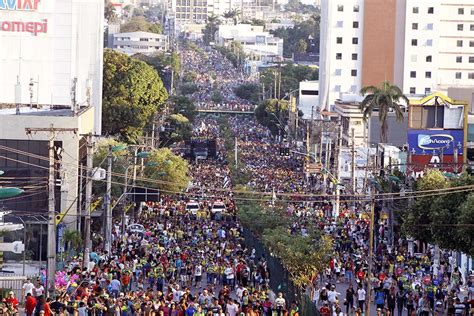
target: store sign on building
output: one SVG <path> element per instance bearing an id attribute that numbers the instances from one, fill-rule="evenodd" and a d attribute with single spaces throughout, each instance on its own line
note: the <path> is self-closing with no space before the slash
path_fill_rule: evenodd
<path id="1" fill-rule="evenodd" d="M 458 151 L 458 155 L 462 155 L 464 144 L 464 130 L 408 130 L 408 142 L 410 151 L 413 151 L 413 154 L 419 155 L 430 154 L 434 152 L 449 155 L 453 155 L 455 147 Z"/>
<path id="2" fill-rule="evenodd" d="M 40 0 L 0 0 L 0 10 L 24 11 L 37 11 Z"/>
<path id="3" fill-rule="evenodd" d="M 26 21 L 22 20 L 20 21 L 16 18 L 12 20 L 8 19 L 9 18 L 4 19 L 0 13 L 0 30 L 2 32 L 9 32 L 30 33 L 35 36 L 41 33 L 47 33 L 48 29 L 48 20 L 44 19 L 33 21 Z M 33 12 L 37 11 L 41 0 L 0 0 L 0 12 L 10 12 L 14 11 L 21 12 Z"/>

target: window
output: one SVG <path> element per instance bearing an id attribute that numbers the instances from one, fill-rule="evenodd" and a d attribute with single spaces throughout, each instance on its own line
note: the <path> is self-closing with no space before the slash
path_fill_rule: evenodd
<path id="1" fill-rule="evenodd" d="M 410 56 L 412 57 L 410 58 L 411 62 L 415 62 L 413 63 L 417 62 L 417 55 L 414 54 Z"/>
<path id="2" fill-rule="evenodd" d="M 356 37 L 352 38 L 352 44 L 358 44 L 358 39 L 359 38 Z"/>
<path id="3" fill-rule="evenodd" d="M 462 77 L 462 73 L 460 72 L 456 72 L 455 75 L 455 79 L 461 79 Z"/>
<path id="4" fill-rule="evenodd" d="M 415 14 L 418 14 L 419 12 L 419 8 L 417 7 L 413 7 L 413 11 L 411 11 Z"/>
<path id="5" fill-rule="evenodd" d="M 337 9 L 339 12 L 343 12 L 344 8 L 344 6 L 343 5 L 339 5 L 338 4 Z"/>
<path id="6" fill-rule="evenodd" d="M 353 28 L 359 28 L 359 22 L 358 21 L 354 21 L 353 24 Z"/>
<path id="7" fill-rule="evenodd" d="M 342 44 L 342 37 L 337 37 L 336 40 L 337 44 Z"/>
<path id="8" fill-rule="evenodd" d="M 353 10 L 353 12 L 359 12 L 359 5 L 354 5 Z"/>
<path id="9" fill-rule="evenodd" d="M 418 30 L 418 23 L 412 23 L 412 30 Z"/>
<path id="10" fill-rule="evenodd" d="M 470 31 L 474 31 L 474 24 L 470 24 Z"/>
<path id="11" fill-rule="evenodd" d="M 341 60 L 342 58 L 342 53 L 336 53 L 336 60 Z"/>
<path id="12" fill-rule="evenodd" d="M 351 87 L 351 91 L 355 93 L 358 91 L 357 86 L 358 85 L 352 85 Z"/>
<path id="13" fill-rule="evenodd" d="M 458 32 L 459 31 L 463 31 L 463 24 L 458 24 L 457 27 Z"/>
<path id="14" fill-rule="evenodd" d="M 353 53 L 352 56 L 352 60 L 358 60 L 358 54 L 357 53 Z"/>
<path id="15" fill-rule="evenodd" d="M 474 47 L 474 41 L 469 41 L 469 47 Z"/>
<path id="16" fill-rule="evenodd" d="M 464 8 L 458 8 L 458 15 L 464 15 Z"/>
<path id="17" fill-rule="evenodd" d="M 469 59 L 469 63 L 474 63 L 474 56 L 470 56 Z"/>
<path id="18" fill-rule="evenodd" d="M 456 63 L 462 63 L 462 56 L 456 56 Z"/>
<path id="19" fill-rule="evenodd" d="M 428 23 L 427 26 L 427 30 L 433 30 L 433 23 Z"/>
<path id="20" fill-rule="evenodd" d="M 469 74 L 468 72 L 468 79 L 474 79 L 474 72 L 470 72 Z"/>
<path id="21" fill-rule="evenodd" d="M 427 87 L 426 89 L 425 87 L 425 95 L 427 95 L 431 93 L 431 88 Z"/>
<path id="22" fill-rule="evenodd" d="M 457 47 L 462 47 L 463 45 L 463 41 L 461 40 L 457 40 Z"/>
<path id="23" fill-rule="evenodd" d="M 416 39 L 412 39 L 411 42 L 411 46 L 417 46 L 417 40 Z"/>
<path id="24" fill-rule="evenodd" d="M 341 85 L 336 85 L 334 90 L 337 92 L 340 92 L 341 90 Z"/>
<path id="25" fill-rule="evenodd" d="M 339 27 L 343 27 L 343 21 L 337 21 L 336 26 Z"/>
<path id="26" fill-rule="evenodd" d="M 474 8 L 471 8 L 471 15 L 474 15 Z"/>
<path id="27" fill-rule="evenodd" d="M 431 73 L 432 72 L 429 71 L 425 72 L 425 78 L 431 78 Z"/>
<path id="28" fill-rule="evenodd" d="M 426 62 L 432 62 L 432 57 L 433 56 L 430 55 L 426 56 Z"/>
<path id="29" fill-rule="evenodd" d="M 434 8 L 433 7 L 429 7 L 428 10 L 428 14 L 433 14 L 434 12 Z"/>
<path id="30" fill-rule="evenodd" d="M 357 70 L 356 69 L 352 69 L 351 72 L 351 76 L 355 77 L 356 75 L 357 77 Z"/>
<path id="31" fill-rule="evenodd" d="M 426 46 L 432 46 L 432 39 L 428 39 L 426 42 Z"/>
<path id="32" fill-rule="evenodd" d="M 410 87 L 409 92 L 410 90 L 410 94 L 416 94 L 416 88 L 414 87 Z"/>
<path id="33" fill-rule="evenodd" d="M 336 77 L 337 76 L 341 76 L 342 72 L 342 70 L 340 69 L 336 69 L 335 72 Z"/>
<path id="34" fill-rule="evenodd" d="M 411 71 L 410 74 L 410 78 L 416 78 L 416 71 Z"/>

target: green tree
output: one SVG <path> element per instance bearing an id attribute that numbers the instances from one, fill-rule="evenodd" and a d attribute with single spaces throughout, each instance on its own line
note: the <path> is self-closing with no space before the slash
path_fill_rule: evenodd
<path id="1" fill-rule="evenodd" d="M 163 123 L 164 130 L 160 134 L 161 143 L 160 147 L 168 147 L 175 143 L 190 139 L 192 135 L 192 125 L 188 118 L 179 112 L 178 114 L 172 114 L 166 118 L 164 125 Z"/>
<path id="2" fill-rule="evenodd" d="M 288 101 L 281 101 L 274 99 L 267 99 L 260 103 L 255 110 L 256 119 L 261 125 L 266 126 L 270 130 L 273 135 L 276 135 L 283 131 L 288 117 Z"/>
<path id="3" fill-rule="evenodd" d="M 241 13 L 240 14 L 240 10 L 235 8 L 236 9 L 232 9 L 224 13 L 223 16 L 225 19 L 232 20 L 235 26 L 236 25 L 238 24 L 238 20 Z"/>
<path id="4" fill-rule="evenodd" d="M 465 191 L 449 192 L 441 192 L 436 190 L 447 189 L 453 189 L 460 187 L 470 186 L 474 184 L 474 179 L 470 176 L 464 175 L 457 179 L 447 181 L 443 174 L 438 170 L 433 169 L 428 171 L 425 175 L 415 183 L 417 191 L 424 191 L 428 190 L 431 192 L 420 192 L 421 197 L 416 198 L 415 202 L 406 215 L 401 217 L 403 230 L 406 234 L 422 241 L 439 245 L 441 248 L 465 252 L 472 255 L 474 250 L 472 242 L 472 228 L 468 225 L 473 222 L 472 217 L 473 213 L 472 209 L 474 198 L 471 193 Z"/>
<path id="5" fill-rule="evenodd" d="M 187 118 L 190 122 L 194 122 L 195 118 L 197 114 L 196 108 L 193 102 L 188 98 L 184 96 L 174 96 L 170 98 L 172 108 L 172 112 L 175 114 L 181 114 Z"/>
<path id="6" fill-rule="evenodd" d="M 204 29 L 203 30 L 203 40 L 206 45 L 208 45 L 215 40 L 214 37 L 215 33 L 218 29 L 218 27 L 220 23 L 219 17 L 213 14 L 209 16 L 208 16 L 206 25 Z"/>
<path id="7" fill-rule="evenodd" d="M 113 50 L 105 50 L 104 55 L 103 98 L 103 129 L 105 134 L 118 136 L 121 139 L 130 142 L 136 142 L 138 137 L 142 136 L 144 127 L 150 124 L 168 97 L 168 95 L 158 74 L 152 67 L 143 62 Z"/>
<path id="8" fill-rule="evenodd" d="M 155 54 L 151 55 L 140 54 L 140 53 L 133 55 L 133 57 L 143 61 L 155 68 L 155 69 L 159 74 L 161 78 L 168 78 L 167 85 L 168 87 L 171 86 L 171 71 L 174 78 L 173 83 L 174 89 L 178 81 L 179 75 L 181 71 L 181 60 L 179 56 L 176 52 L 168 53 L 164 53 L 160 52 Z"/>
<path id="9" fill-rule="evenodd" d="M 299 39 L 298 43 L 297 44 L 297 52 L 300 53 L 306 53 L 307 49 L 307 42 L 303 39 Z"/>
<path id="10" fill-rule="evenodd" d="M 105 19 L 109 22 L 113 22 L 117 21 L 118 18 L 116 12 L 115 13 L 115 8 L 111 1 L 109 0 L 104 0 L 104 15 Z"/>
<path id="11" fill-rule="evenodd" d="M 81 232 L 76 230 L 69 230 L 69 229 L 64 231 L 64 233 L 63 237 L 65 245 L 65 249 L 68 253 L 72 251 L 75 253 L 77 253 L 81 250 L 83 242 L 83 239 L 81 235 Z"/>
<path id="12" fill-rule="evenodd" d="M 146 161 L 143 175 L 145 178 L 156 179 L 156 183 L 151 183 L 144 181 L 139 181 L 138 183 L 144 186 L 153 187 L 157 188 L 163 191 L 163 193 L 170 192 L 180 192 L 187 187 L 190 179 L 188 175 L 189 167 L 187 161 L 176 155 L 168 148 L 160 148 L 160 149 L 152 151 Z"/>
<path id="13" fill-rule="evenodd" d="M 221 90 L 214 90 L 211 96 L 211 101 L 213 101 L 215 103 L 222 103 L 223 99 L 223 97 L 220 91 Z"/>
<path id="14" fill-rule="evenodd" d="M 243 99 L 247 100 L 255 104 L 258 103 L 259 99 L 260 89 L 260 85 L 253 83 L 245 83 L 238 86 L 234 89 L 235 94 L 239 97 Z"/>
<path id="15" fill-rule="evenodd" d="M 158 34 L 162 34 L 163 30 L 161 25 L 157 23 L 152 23 L 148 22 L 144 16 L 134 16 L 129 20 L 125 23 L 121 25 L 120 30 L 122 32 L 134 32 L 139 31 L 150 32 Z"/>
<path id="16" fill-rule="evenodd" d="M 393 111 L 395 113 L 397 121 L 403 121 L 404 117 L 402 108 L 399 102 L 404 101 L 407 105 L 409 101 L 398 86 L 394 85 L 387 81 L 385 81 L 379 86 L 381 87 L 371 86 L 363 87 L 360 92 L 362 96 L 365 96 L 364 100 L 360 103 L 360 108 L 363 114 L 365 122 L 369 120 L 374 110 L 378 110 L 378 114 L 381 127 L 380 134 L 382 143 L 387 143 L 388 137 L 388 132 L 387 117 L 389 112 Z"/>

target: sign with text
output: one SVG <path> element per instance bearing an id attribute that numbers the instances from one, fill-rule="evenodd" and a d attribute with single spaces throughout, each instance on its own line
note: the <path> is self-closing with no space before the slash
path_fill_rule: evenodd
<path id="1" fill-rule="evenodd" d="M 408 130 L 408 143 L 410 152 L 414 152 L 415 155 L 423 155 L 436 153 L 437 154 L 453 155 L 456 147 L 458 151 L 458 155 L 462 155 L 464 146 L 464 130 Z"/>

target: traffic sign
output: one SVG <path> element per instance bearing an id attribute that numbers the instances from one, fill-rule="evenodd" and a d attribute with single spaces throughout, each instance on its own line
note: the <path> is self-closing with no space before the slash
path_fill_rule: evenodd
<path id="1" fill-rule="evenodd" d="M 322 164 L 320 163 L 306 163 L 304 166 L 305 173 L 309 173 L 314 174 L 320 173 L 322 169 Z"/>
<path id="2" fill-rule="evenodd" d="M 0 243 L 0 251 L 7 252 L 11 252 L 16 253 L 18 254 L 23 252 L 25 248 L 23 242 L 21 241 L 13 241 L 15 242 L 7 243 Z"/>

